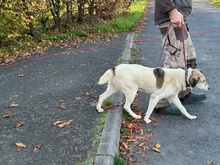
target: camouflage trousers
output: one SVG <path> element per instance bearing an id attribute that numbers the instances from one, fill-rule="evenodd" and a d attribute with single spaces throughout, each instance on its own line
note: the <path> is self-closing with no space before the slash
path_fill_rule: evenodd
<path id="1" fill-rule="evenodd" d="M 158 29 L 160 30 L 162 38 L 162 43 L 164 43 L 169 25 L 171 26 L 170 27 L 168 34 L 168 35 L 164 49 L 164 51 L 166 54 L 166 56 L 163 67 L 170 68 L 187 68 L 192 67 L 190 68 L 195 68 L 197 67 L 196 60 L 196 52 L 191 39 L 189 32 L 189 30 L 186 23 L 184 25 L 184 34 L 182 37 L 182 29 L 173 24 L 170 25 L 170 23 L 171 22 L 165 22 L 165 23 L 158 25 Z M 166 107 L 170 104 L 167 99 L 163 99 L 158 102 L 156 108 Z M 188 90 L 182 91 L 178 94 L 180 99 L 184 98 L 183 99 L 191 93 L 191 89 L 186 89 Z M 187 66 L 185 66 L 185 59 L 186 59 Z M 185 58 L 184 56 L 184 48 L 185 46 Z M 183 38 L 184 39 L 184 47 L 183 45 Z"/>

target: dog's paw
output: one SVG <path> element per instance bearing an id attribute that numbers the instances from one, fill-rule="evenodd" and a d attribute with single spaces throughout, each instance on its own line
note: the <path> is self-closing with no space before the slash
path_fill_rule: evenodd
<path id="1" fill-rule="evenodd" d="M 197 116 L 195 116 L 191 115 L 187 117 L 188 119 L 193 120 L 197 118 Z"/>
<path id="2" fill-rule="evenodd" d="M 150 119 L 146 118 L 144 118 L 144 120 L 147 124 L 152 122 Z"/>
<path id="3" fill-rule="evenodd" d="M 141 119 L 141 116 L 137 115 L 133 116 L 135 119 Z"/>
<path id="4" fill-rule="evenodd" d="M 100 112 L 100 113 L 105 111 L 101 108 L 97 108 L 98 112 Z"/>

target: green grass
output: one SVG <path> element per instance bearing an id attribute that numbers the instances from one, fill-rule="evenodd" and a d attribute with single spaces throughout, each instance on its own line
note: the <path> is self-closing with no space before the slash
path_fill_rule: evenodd
<path id="1" fill-rule="evenodd" d="M 131 50 L 131 59 L 129 63 L 132 64 L 136 64 L 137 63 L 138 55 L 139 55 L 138 51 L 135 47 L 134 45 L 133 48 Z"/>
<path id="2" fill-rule="evenodd" d="M 114 165 L 126 165 L 126 161 L 119 155 L 116 155 L 114 158 Z"/>
<path id="3" fill-rule="evenodd" d="M 220 7 L 220 0 L 209 0 L 210 3 L 218 7 Z"/>
<path id="4" fill-rule="evenodd" d="M 106 109 L 104 112 L 100 114 L 97 120 L 97 125 L 95 129 L 95 131 L 98 133 L 93 137 L 92 142 L 92 149 L 87 160 L 84 162 L 79 163 L 78 165 L 92 165 L 94 161 L 95 155 L 97 151 L 99 143 L 100 143 L 102 132 L 104 126 L 104 122 L 105 123 L 108 111 Z M 110 97 L 106 99 L 103 103 L 104 106 L 107 106 L 112 105 L 112 102 Z"/>
<path id="5" fill-rule="evenodd" d="M 136 0 L 131 7 L 129 12 L 127 14 L 123 14 L 119 16 L 113 21 L 105 23 L 94 25 L 96 26 L 91 27 L 92 30 L 104 33 L 121 33 L 126 32 L 132 29 L 137 23 L 141 18 L 144 10 L 147 4 L 147 1 L 145 0 Z"/>

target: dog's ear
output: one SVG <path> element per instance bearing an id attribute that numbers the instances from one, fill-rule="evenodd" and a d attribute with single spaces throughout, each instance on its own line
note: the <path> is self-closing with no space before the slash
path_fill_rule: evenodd
<path id="1" fill-rule="evenodd" d="M 200 79 L 200 77 L 194 78 L 191 77 L 189 80 L 190 85 L 194 88 L 196 86 Z"/>

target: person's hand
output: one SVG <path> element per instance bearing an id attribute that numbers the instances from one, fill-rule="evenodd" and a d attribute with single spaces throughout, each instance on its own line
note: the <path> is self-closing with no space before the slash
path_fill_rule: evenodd
<path id="1" fill-rule="evenodd" d="M 184 23 L 184 18 L 182 14 L 176 9 L 174 9 L 169 12 L 170 18 L 170 22 L 177 25 L 180 29 Z"/>

